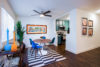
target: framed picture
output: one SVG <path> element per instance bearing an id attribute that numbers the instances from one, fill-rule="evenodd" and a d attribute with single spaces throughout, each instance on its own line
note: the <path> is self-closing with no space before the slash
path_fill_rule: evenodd
<path id="1" fill-rule="evenodd" d="M 87 26 L 88 19 L 86 18 L 82 18 L 82 26 Z"/>
<path id="2" fill-rule="evenodd" d="M 93 27 L 93 20 L 88 20 L 88 25 L 89 27 Z"/>
<path id="3" fill-rule="evenodd" d="M 87 35 L 87 28 L 83 28 L 82 31 L 82 35 Z"/>
<path id="4" fill-rule="evenodd" d="M 93 34 L 93 28 L 89 28 L 88 31 L 88 36 L 92 36 Z"/>
<path id="5" fill-rule="evenodd" d="M 27 34 L 46 34 L 47 32 L 47 26 L 45 25 L 27 25 Z"/>

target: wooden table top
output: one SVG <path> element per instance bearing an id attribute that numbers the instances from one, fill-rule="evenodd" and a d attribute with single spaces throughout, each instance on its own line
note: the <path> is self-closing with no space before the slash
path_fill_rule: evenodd
<path id="1" fill-rule="evenodd" d="M 42 43 L 48 43 L 52 41 L 49 39 L 36 39 L 32 41 L 35 41 L 33 42 Z"/>

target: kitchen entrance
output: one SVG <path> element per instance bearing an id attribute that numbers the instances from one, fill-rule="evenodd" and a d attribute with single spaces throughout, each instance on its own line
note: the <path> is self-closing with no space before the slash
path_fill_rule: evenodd
<path id="1" fill-rule="evenodd" d="M 69 20 L 61 20 L 57 19 L 56 22 L 56 30 L 58 42 L 58 45 L 65 45 L 66 43 L 66 34 L 69 34 L 69 28 L 70 30 L 69 25 Z"/>

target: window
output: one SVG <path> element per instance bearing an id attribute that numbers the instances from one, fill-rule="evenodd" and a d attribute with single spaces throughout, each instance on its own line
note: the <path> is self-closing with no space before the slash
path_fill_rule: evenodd
<path id="1" fill-rule="evenodd" d="M 6 31 L 8 27 L 9 31 L 9 40 L 13 38 L 14 25 L 14 19 L 9 15 L 5 9 L 1 8 L 1 29 L 2 33 L 1 31 L 2 39 L 1 38 L 2 42 L 8 41 L 7 40 L 7 32 Z"/>

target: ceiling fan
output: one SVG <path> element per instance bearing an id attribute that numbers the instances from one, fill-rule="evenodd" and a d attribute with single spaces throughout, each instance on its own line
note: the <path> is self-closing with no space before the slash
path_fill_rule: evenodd
<path id="1" fill-rule="evenodd" d="M 49 15 L 47 14 L 52 12 L 50 10 L 43 12 L 45 11 L 38 12 L 40 11 L 34 10 L 32 11 L 36 12 L 39 16 L 40 14 L 40 17 L 45 17 L 43 16 L 52 17 L 52 15 Z M 31 15 L 34 16 L 36 15 Z"/>

